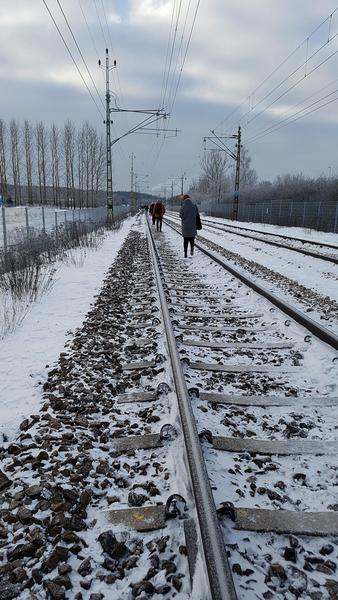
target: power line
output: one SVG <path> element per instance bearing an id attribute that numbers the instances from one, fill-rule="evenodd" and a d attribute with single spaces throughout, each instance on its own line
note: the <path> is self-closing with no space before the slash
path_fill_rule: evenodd
<path id="1" fill-rule="evenodd" d="M 293 109 L 295 109 L 302 105 L 305 102 L 318 95 L 319 91 L 317 89 L 316 91 L 305 98 L 300 102 L 293 106 Z M 338 82 L 338 78 L 336 78 L 321 88 L 320 92 L 322 92 L 334 84 Z M 264 132 L 278 125 L 278 123 L 276 123 L 275 124 L 268 128 L 263 130 L 259 130 L 255 133 L 251 134 L 253 138 L 259 135 L 264 131 Z M 290 108 L 286 110 L 279 116 L 278 122 L 283 122 L 282 117 L 288 113 L 290 109 Z M 290 118 L 290 114 L 289 117 L 285 117 Z"/>
<path id="2" fill-rule="evenodd" d="M 303 81 L 304 81 L 304 77 L 303 77 L 298 80 L 291 86 L 281 94 L 273 101 L 266 107 L 258 113 L 250 120 L 248 122 L 246 126 L 262 114 L 267 110 L 274 104 L 283 97 L 296 87 Z M 308 77 L 309 76 L 334 56 L 338 54 L 338 50 L 335 50 L 330 56 L 325 59 L 315 67 L 308 73 Z"/>
<path id="3" fill-rule="evenodd" d="M 81 72 L 65 39 L 53 16 L 47 3 L 46 0 L 42 0 L 55 26 L 68 52 L 80 76 L 98 111 L 102 118 L 104 118 L 104 117 L 90 89 Z"/>
<path id="4" fill-rule="evenodd" d="M 104 41 L 105 47 L 108 47 L 108 44 L 105 35 L 101 19 L 98 9 L 97 5 L 97 1 L 95 0 L 94 0 L 94 4 L 101 29 L 102 34 Z"/>
<path id="5" fill-rule="evenodd" d="M 188 51 L 189 46 L 191 41 L 192 35 L 196 20 L 200 4 L 200 0 L 198 0 L 196 7 L 194 16 L 190 32 L 189 37 L 186 48 L 184 57 L 180 71 L 177 83 L 173 100 L 170 110 L 170 112 L 172 111 L 176 98 L 177 93 L 181 78 Z"/>
<path id="6" fill-rule="evenodd" d="M 78 0 L 78 3 L 84 19 L 89 35 L 91 39 L 95 54 L 96 54 L 97 60 L 99 57 L 99 53 L 96 46 L 95 41 L 90 29 L 88 22 L 81 3 L 81 0 Z"/>
<path id="7" fill-rule="evenodd" d="M 115 54 L 111 35 L 109 27 L 106 9 L 104 4 L 104 0 L 101 0 L 102 10 L 105 20 L 111 50 L 113 55 Z M 119 89 L 119 93 L 121 98 L 121 101 L 123 96 L 118 73 L 116 69 L 116 75 L 117 85 Z M 114 76 L 114 71 L 113 73 L 113 78 Z"/>
<path id="8" fill-rule="evenodd" d="M 329 20 L 330 28 L 333 15 L 338 11 L 338 7 L 336 7 L 305 39 L 284 59 L 279 64 L 246 98 L 241 104 L 231 111 L 229 115 L 218 124 L 215 128 L 216 130 L 222 125 L 245 104 L 249 99 L 249 102 L 251 98 L 277 71 L 289 61 L 292 57 L 304 44 L 308 42 L 311 37 Z M 330 29 L 329 34 L 327 42 L 328 43 L 330 39 Z"/>
<path id="9" fill-rule="evenodd" d="M 163 94 L 166 77 L 167 67 L 168 63 L 169 51 L 171 36 L 174 18 L 175 10 L 176 0 L 174 0 L 173 5 L 171 17 L 171 21 L 168 39 L 167 46 L 165 64 L 162 81 L 161 92 L 159 103 L 159 108 L 164 105 L 163 104 L 162 98 L 164 98 Z"/>
<path id="10" fill-rule="evenodd" d="M 182 0 L 179 0 L 179 5 L 177 14 L 176 19 L 176 21 L 174 33 L 171 50 L 169 62 L 168 72 L 166 80 L 163 98 L 163 104 L 165 107 L 166 96 L 169 79 L 174 49 L 176 41 L 178 25 L 179 23 L 180 16 L 182 4 Z"/>
<path id="11" fill-rule="evenodd" d="M 338 101 L 338 97 L 324 103 L 309 111 L 304 115 L 302 115 L 293 120 L 289 123 L 285 123 L 276 127 L 273 131 L 265 133 L 261 135 L 258 135 L 250 140 L 246 141 L 247 144 L 255 142 L 259 139 L 266 136 L 267 135 L 269 135 L 269 133 L 273 133 L 284 127 L 302 119 L 328 105 Z M 323 99 L 333 94 L 327 94 L 329 95 L 321 99 L 322 101 Z M 338 92 L 338 90 L 335 90 L 335 91 L 331 93 L 335 93 Z M 312 103 L 315 104 L 317 103 Z M 309 105 L 312 106 L 314 105 Z M 307 109 L 302 109 L 305 110 Z"/>
<path id="12" fill-rule="evenodd" d="M 175 65 L 173 73 L 177 71 L 178 64 L 182 50 L 184 37 L 188 19 L 189 11 L 190 13 L 191 0 L 189 0 L 187 9 L 185 17 L 184 24 L 181 36 L 180 44 L 177 53 Z M 170 105 L 170 100 L 172 97 L 172 93 L 174 86 L 174 75 L 172 79 L 172 84 L 169 91 L 168 98 L 168 102 Z"/>
<path id="13" fill-rule="evenodd" d="M 76 39 L 68 20 L 66 16 L 62 6 L 60 0 L 57 0 L 57 3 L 63 16 L 74 42 L 83 62 L 90 78 L 98 96 L 103 107 L 104 110 L 106 108 L 105 107 L 100 94 L 86 62 L 82 52 Z"/>
<path id="14" fill-rule="evenodd" d="M 278 84 L 258 102 L 256 104 L 251 110 L 253 110 L 267 98 L 283 85 L 286 81 L 292 77 L 303 67 L 307 65 L 309 61 L 313 58 L 325 47 L 338 36 L 336 33 L 330 40 L 329 42 L 326 42 L 318 49 L 288 76 L 284 80 Z M 307 78 L 314 72 L 324 64 L 338 52 L 334 51 L 329 57 L 320 63 L 308 73 L 303 75 L 298 81 L 289 88 L 280 96 L 272 102 L 272 103 L 248 120 L 244 127 L 247 127 L 250 122 L 254 120 L 269 108 L 273 104 L 296 86 Z M 241 118 L 239 121 L 240 122 L 250 111 L 247 111 Z"/>

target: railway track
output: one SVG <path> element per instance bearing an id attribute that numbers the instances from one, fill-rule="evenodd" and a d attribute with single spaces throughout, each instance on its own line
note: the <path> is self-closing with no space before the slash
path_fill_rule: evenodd
<path id="1" fill-rule="evenodd" d="M 311 461 L 319 461 L 318 474 L 332 468 L 337 483 L 337 467 L 334 455 L 338 441 L 326 428 L 337 411 L 338 399 L 331 391 L 336 390 L 337 372 L 335 351 L 317 340 L 312 341 L 316 348 L 307 346 L 309 332 L 301 327 L 291 325 L 284 315 L 258 298 L 230 274 L 222 274 L 225 281 L 222 295 L 219 271 L 213 278 L 203 277 L 198 280 L 193 268 L 178 266 L 176 254 L 160 240 L 158 250 L 181 359 L 185 367 L 185 376 L 191 397 L 209 477 L 222 525 L 237 598 L 333 598 L 338 591 L 335 575 L 338 548 L 333 537 L 329 543 L 326 536 L 337 535 L 338 519 L 335 512 L 335 484 L 329 492 L 326 481 L 318 481 L 315 491 L 311 482 Z M 327 374 L 318 374 L 317 386 L 309 380 L 309 358 L 313 351 L 327 356 Z M 331 575 L 324 584 L 307 576 L 317 568 L 320 572 L 331 569 Z M 333 385 L 320 391 L 319 383 L 322 377 L 328 382 L 328 373 Z M 335 559 L 324 567 L 326 549 L 331 551 Z M 318 418 L 324 425 L 321 435 L 317 435 L 315 422 Z M 326 341 L 337 342 L 328 331 Z M 266 557 L 260 554 L 265 543 Z M 318 498 L 328 493 L 324 502 Z"/>
<path id="2" fill-rule="evenodd" d="M 2 556 L 0 592 L 3 598 L 141 599 L 175 598 L 179 600 L 299 598 L 326 599 L 337 597 L 338 527 L 336 489 L 338 482 L 336 424 L 338 413 L 336 352 L 290 319 L 214 261 L 211 255 L 201 253 L 192 260 L 180 260 L 181 240 L 171 229 L 156 235 L 140 222 L 121 250 L 88 317 L 44 385 L 45 401 L 41 412 L 22 423 L 19 439 L 4 443 L 1 452 L 0 540 Z"/>
<path id="3" fill-rule="evenodd" d="M 291 250 L 309 256 L 336 264 L 338 264 L 338 246 L 333 244 L 325 243 L 320 243 L 315 241 L 273 233 L 256 230 L 228 224 L 222 224 L 202 217 L 202 222 L 208 229 L 228 232 L 235 235 L 247 238 L 273 246 Z M 325 253 L 316 251 L 310 248 L 325 249 L 331 250 L 331 253 Z M 287 240 L 291 243 L 285 243 L 282 241 L 276 241 L 270 237 L 275 238 L 280 238 L 280 240 Z M 177 220 L 177 216 L 170 212 L 171 217 Z M 295 246 L 293 242 L 298 242 L 302 245 Z"/>

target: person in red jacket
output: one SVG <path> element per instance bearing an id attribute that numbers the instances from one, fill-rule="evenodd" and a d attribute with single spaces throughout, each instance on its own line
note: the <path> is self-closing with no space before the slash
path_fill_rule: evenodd
<path id="1" fill-rule="evenodd" d="M 165 211 L 166 210 L 164 205 L 159 199 L 155 204 L 154 208 L 153 209 L 153 215 L 155 218 L 157 231 L 162 231 L 162 222 Z"/>
<path id="2" fill-rule="evenodd" d="M 151 204 L 149 208 L 149 214 L 151 215 L 152 219 L 152 224 L 155 225 L 155 218 L 153 213 L 155 204 L 154 202 L 152 203 Z"/>

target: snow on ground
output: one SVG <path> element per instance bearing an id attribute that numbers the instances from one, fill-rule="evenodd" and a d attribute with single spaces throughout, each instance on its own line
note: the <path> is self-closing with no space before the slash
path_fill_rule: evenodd
<path id="1" fill-rule="evenodd" d="M 22 419 L 38 411 L 41 403 L 40 384 L 46 379 L 47 373 L 57 360 L 67 340 L 74 330 L 80 326 L 88 310 L 96 292 L 100 289 L 106 271 L 110 266 L 135 220 L 130 218 L 123 222 L 119 230 L 110 232 L 105 237 L 102 245 L 96 250 L 87 250 L 84 262 L 77 263 L 76 257 L 81 258 L 83 251 L 72 250 L 73 260 L 67 264 L 63 263 L 56 263 L 57 270 L 53 287 L 31 307 L 23 322 L 9 335 L 0 341 L 1 417 L 0 432 L 9 439 L 14 439 Z"/>
<path id="2" fill-rule="evenodd" d="M 281 273 L 291 279 L 297 280 L 301 284 L 337 301 L 338 299 L 338 265 L 333 263 L 325 262 L 315 258 L 303 255 L 292 250 L 274 247 L 265 243 L 246 238 L 240 237 L 235 234 L 212 229 L 207 227 L 203 227 L 203 236 L 231 251 L 236 252 L 242 255 L 247 259 L 252 260 L 273 270 Z"/>
<path id="3" fill-rule="evenodd" d="M 263 232 L 290 236 L 297 238 L 306 239 L 311 241 L 315 241 L 319 243 L 328 243 L 338 245 L 338 233 L 325 232 L 301 227 L 290 227 L 261 223 L 236 221 L 235 224 L 232 220 L 215 217 L 206 216 L 207 220 L 212 220 L 220 224 L 232 226 L 236 225 L 236 226 Z"/>
<path id="4" fill-rule="evenodd" d="M 266 243 L 257 241 L 224 231 L 213 229 L 204 224 L 201 236 L 219 245 L 229 251 L 234 252 L 242 256 L 247 260 L 253 261 L 276 272 L 281 274 L 291 280 L 296 281 L 307 288 L 320 294 L 324 298 L 328 297 L 337 302 L 338 298 L 338 265 L 300 254 L 292 250 L 270 246 Z M 263 278 L 262 283 L 265 287 L 290 301 L 290 296 L 282 291 L 279 285 L 269 280 L 269 283 Z M 325 326 L 330 325 L 337 331 L 338 323 L 322 321 L 322 314 L 313 310 L 310 316 Z M 299 303 L 299 308 L 304 311 L 304 304 Z M 235 265 L 240 271 L 245 272 L 240 266 Z M 291 303 L 297 302 L 293 295 Z M 318 238 L 323 232 L 316 232 Z M 255 277 L 259 277 L 259 273 L 255 273 Z M 283 228 L 289 230 L 293 228 Z M 327 234 L 333 236 L 336 234 Z"/>

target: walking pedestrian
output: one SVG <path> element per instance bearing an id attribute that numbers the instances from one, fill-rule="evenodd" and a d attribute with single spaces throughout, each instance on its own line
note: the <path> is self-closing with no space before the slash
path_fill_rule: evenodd
<path id="1" fill-rule="evenodd" d="M 157 231 L 162 231 L 162 221 L 166 210 L 164 205 L 159 199 L 155 204 L 153 211 L 153 215 L 155 216 L 156 224 Z"/>
<path id="2" fill-rule="evenodd" d="M 190 197 L 188 194 L 184 194 L 182 197 L 183 204 L 180 210 L 180 217 L 182 221 L 182 233 L 184 240 L 184 258 L 187 258 L 188 246 L 190 243 L 190 256 L 193 256 L 194 252 L 194 246 L 195 238 L 197 233 L 197 229 L 201 229 L 200 218 L 198 209 L 196 205 L 192 202 Z"/>
<path id="3" fill-rule="evenodd" d="M 154 202 L 150 205 L 149 210 L 149 214 L 151 215 L 152 219 L 152 224 L 155 225 L 155 221 L 154 210 L 155 204 Z"/>

